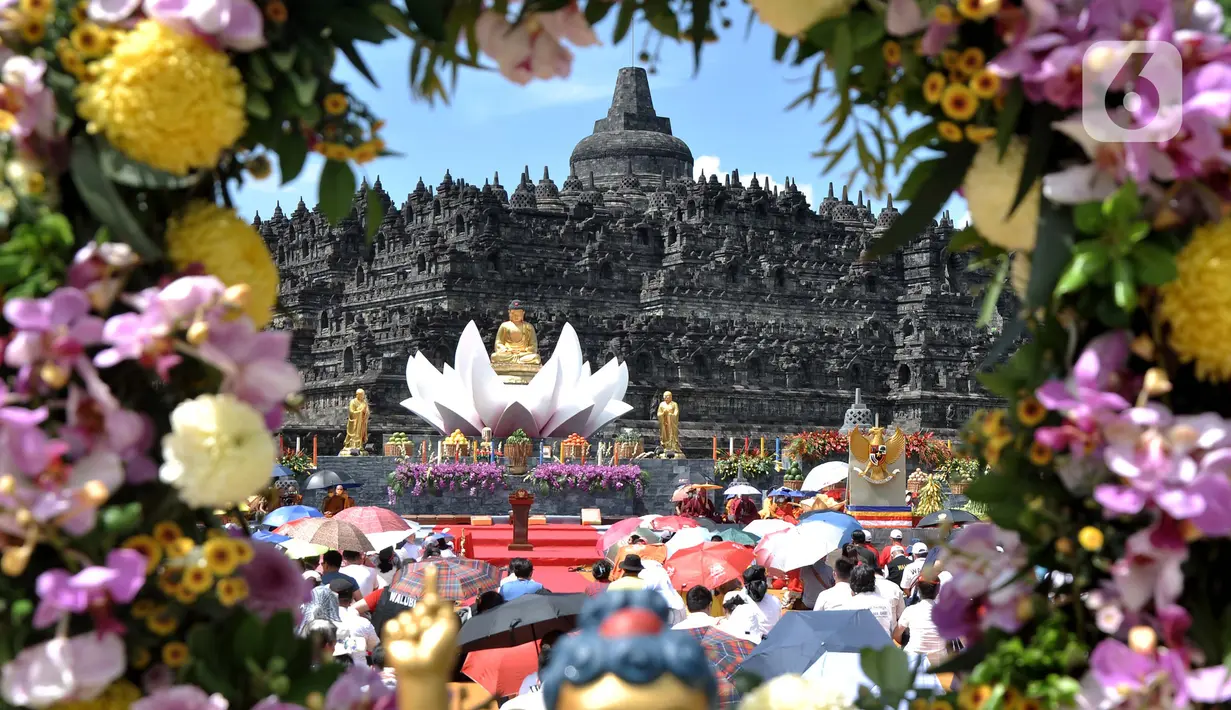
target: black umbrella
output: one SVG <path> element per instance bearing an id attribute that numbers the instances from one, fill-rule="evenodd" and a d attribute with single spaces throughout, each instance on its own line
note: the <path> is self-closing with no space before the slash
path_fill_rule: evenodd
<path id="1" fill-rule="evenodd" d="M 979 518 L 968 511 L 962 510 L 955 510 L 949 509 L 935 512 L 923 517 L 917 526 L 921 528 L 936 527 L 949 523 L 954 524 L 967 524 L 980 522 Z"/>
<path id="2" fill-rule="evenodd" d="M 765 638 L 740 666 L 740 670 L 767 679 L 786 674 L 802 674 L 826 652 L 858 652 L 865 648 L 882 648 L 892 643 L 889 635 L 868 609 L 807 612 L 791 612 L 788 623 L 777 623 Z"/>
<path id="3" fill-rule="evenodd" d="M 330 489 L 341 484 L 344 488 L 352 488 L 361 486 L 363 484 L 350 481 L 343 480 L 340 475 L 332 471 L 326 470 L 321 470 L 314 473 L 308 478 L 302 490 L 315 490 Z"/>
<path id="4" fill-rule="evenodd" d="M 512 647 L 541 639 L 553 631 L 568 632 L 576 627 L 576 619 L 589 596 L 583 593 L 565 594 L 542 593 L 538 594 L 527 594 L 471 617 L 462 626 L 457 641 L 463 652 Z"/>

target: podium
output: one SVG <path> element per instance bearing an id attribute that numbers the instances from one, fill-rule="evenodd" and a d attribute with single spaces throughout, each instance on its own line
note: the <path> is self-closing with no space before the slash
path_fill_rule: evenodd
<path id="1" fill-rule="evenodd" d="M 513 540 L 507 549 L 511 551 L 533 551 L 533 546 L 528 539 L 528 534 L 530 510 L 534 500 L 534 495 L 523 489 L 519 489 L 509 495 L 509 503 L 511 507 L 510 518 L 513 528 Z"/>

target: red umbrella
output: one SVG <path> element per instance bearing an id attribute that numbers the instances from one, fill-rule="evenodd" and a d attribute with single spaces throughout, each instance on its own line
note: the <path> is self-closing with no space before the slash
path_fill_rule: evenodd
<path id="1" fill-rule="evenodd" d="M 598 555 L 603 556 L 609 548 L 619 543 L 629 536 L 635 530 L 644 524 L 640 518 L 633 517 L 621 520 L 612 525 L 600 536 L 595 548 Z"/>
<path id="2" fill-rule="evenodd" d="M 664 567 L 676 589 L 686 589 L 696 586 L 714 589 L 731 580 L 741 578 L 744 571 L 753 563 L 755 556 L 751 548 L 731 542 L 705 542 L 700 545 L 678 551 L 665 562 Z"/>
<path id="3" fill-rule="evenodd" d="M 288 536 L 292 536 L 291 534 L 296 527 L 305 523 L 311 520 L 321 520 L 325 518 L 315 518 L 305 517 L 290 521 L 274 529 L 272 532 L 279 535 Z"/>
<path id="4" fill-rule="evenodd" d="M 738 706 L 741 698 L 733 679 L 739 667 L 757 647 L 750 641 L 735 637 L 712 626 L 706 627 L 686 629 L 676 633 L 688 633 L 699 641 L 714 671 L 718 684 L 719 708 L 733 708 Z"/>
<path id="5" fill-rule="evenodd" d="M 508 696 L 517 695 L 525 678 L 538 670 L 539 641 L 533 641 L 516 646 L 475 651 L 467 654 L 461 672 L 497 698 Z"/>
<path id="6" fill-rule="evenodd" d="M 694 519 L 683 516 L 662 516 L 650 521 L 649 526 L 651 530 L 662 531 L 670 531 L 677 532 L 683 529 L 690 528 L 701 527 Z"/>
<path id="7" fill-rule="evenodd" d="M 332 518 L 310 518 L 290 528 L 290 532 L 286 533 L 289 537 L 328 548 L 332 550 L 364 552 L 374 551 L 374 547 L 365 534 L 352 524 Z"/>
<path id="8" fill-rule="evenodd" d="M 378 533 L 408 530 L 410 526 L 403 518 L 392 511 L 383 508 L 372 506 L 361 506 L 346 509 L 334 515 L 334 519 L 345 521 L 352 524 L 364 533 Z"/>

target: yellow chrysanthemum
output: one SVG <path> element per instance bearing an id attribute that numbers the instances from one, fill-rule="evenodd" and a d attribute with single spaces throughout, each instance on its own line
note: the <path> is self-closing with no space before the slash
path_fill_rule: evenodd
<path id="1" fill-rule="evenodd" d="M 245 540 L 232 538 L 231 542 L 234 548 L 235 554 L 239 565 L 243 565 L 252 561 L 253 557 L 253 551 L 249 542 Z"/>
<path id="2" fill-rule="evenodd" d="M 231 607 L 237 604 L 248 596 L 249 590 L 247 583 L 244 579 L 236 577 L 220 580 L 216 587 L 215 592 L 220 604 L 226 607 Z"/>
<path id="3" fill-rule="evenodd" d="M 992 694 L 992 688 L 987 685 L 966 684 L 961 688 L 958 698 L 958 707 L 962 710 L 980 710 L 987 702 L 990 698 Z"/>
<path id="4" fill-rule="evenodd" d="M 178 641 L 172 641 L 163 646 L 161 656 L 163 663 L 171 669 L 176 669 L 185 665 L 189 659 L 189 651 L 188 647 L 185 643 Z"/>
<path id="5" fill-rule="evenodd" d="M 337 143 L 324 143 L 320 145 L 322 154 L 328 159 L 339 162 L 345 162 L 349 160 L 351 156 L 351 151 L 346 145 Z"/>
<path id="6" fill-rule="evenodd" d="M 965 126 L 965 136 L 968 141 L 976 145 L 979 145 L 995 137 L 997 132 L 996 128 L 992 127 L 969 124 Z"/>
<path id="7" fill-rule="evenodd" d="M 957 64 L 957 68 L 968 75 L 973 75 L 985 66 L 986 56 L 982 49 L 975 47 L 971 47 L 964 50 L 959 56 Z"/>
<path id="8" fill-rule="evenodd" d="M 207 567 L 201 566 L 196 566 L 185 569 L 181 581 L 181 586 L 195 594 L 201 594 L 210 589 L 214 584 L 214 576 Z"/>
<path id="9" fill-rule="evenodd" d="M 376 159 L 378 152 L 370 142 L 364 143 L 357 147 L 351 154 L 352 159 L 358 164 L 362 165 L 370 162 Z"/>
<path id="10" fill-rule="evenodd" d="M 83 57 L 69 46 L 63 49 L 57 50 L 57 55 L 64 70 L 80 81 L 84 81 L 88 79 L 88 66 Z"/>
<path id="11" fill-rule="evenodd" d="M 348 99 L 344 94 L 335 92 L 325 96 L 322 102 L 322 106 L 326 113 L 336 116 L 345 113 L 349 105 Z"/>
<path id="12" fill-rule="evenodd" d="M 178 622 L 176 618 L 168 613 L 162 612 L 146 619 L 146 625 L 149 630 L 156 635 L 161 636 L 166 636 L 175 631 L 178 626 Z"/>
<path id="13" fill-rule="evenodd" d="M 1045 445 L 1037 441 L 1033 441 L 1029 447 L 1028 456 L 1030 462 L 1036 466 L 1044 466 L 1051 462 L 1053 455 L 1053 451 Z"/>
<path id="14" fill-rule="evenodd" d="M 214 574 L 220 576 L 225 576 L 230 574 L 235 570 L 239 563 L 234 546 L 226 539 L 215 539 L 206 542 L 203 547 L 203 560 L 208 569 Z"/>
<path id="15" fill-rule="evenodd" d="M 176 268 L 183 269 L 194 263 L 200 263 L 208 273 L 216 277 L 229 287 L 245 283 L 251 291 L 243 310 L 259 329 L 269 323 L 277 297 L 279 274 L 263 239 L 252 226 L 238 217 L 233 210 L 222 208 L 206 201 L 196 201 L 189 204 L 180 215 L 169 220 L 166 236 L 167 254 Z"/>
<path id="16" fill-rule="evenodd" d="M 1027 150 L 1025 140 L 1015 136 L 1008 144 L 1002 160 L 998 156 L 998 149 L 995 142 L 986 142 L 980 146 L 963 182 L 963 193 L 967 201 L 972 222 L 980 234 L 990 242 L 1010 251 L 1032 252 L 1035 245 L 1041 194 L 1041 180 L 1035 182 L 1015 211 L 1009 215 L 1022 173 Z"/>
<path id="17" fill-rule="evenodd" d="M 103 134 L 113 146 L 132 159 L 177 175 L 216 165 L 224 151 L 231 147 L 246 131 L 245 92 L 242 77 L 225 54 L 211 47 L 201 38 L 181 33 L 152 20 L 145 20 L 120 38 L 110 55 L 93 66 L 93 80 L 78 87 L 78 113 L 88 121 L 87 130 Z"/>
<path id="18" fill-rule="evenodd" d="M 1078 544 L 1084 549 L 1090 552 L 1098 552 L 1103 546 L 1105 541 L 1104 534 L 1100 529 L 1092 526 L 1085 526 L 1079 531 L 1077 536 Z"/>
<path id="19" fill-rule="evenodd" d="M 972 92 L 980 99 L 992 99 L 996 97 L 1000 88 L 1000 77 L 992 71 L 985 69 L 981 69 L 975 73 L 970 80 L 969 85 Z"/>
<path id="20" fill-rule="evenodd" d="M 92 23 L 83 23 L 74 28 L 70 33 L 69 38 L 72 48 L 88 59 L 100 56 L 106 52 L 108 48 L 107 33 L 100 27 Z"/>
<path id="21" fill-rule="evenodd" d="M 1231 219 L 1197 228 L 1176 257 L 1177 278 L 1160 289 L 1159 316 L 1170 325 L 1169 345 L 1183 364 L 1194 363 L 1197 379 L 1220 384 L 1231 379 L 1231 348 L 1226 347 L 1231 335 L 1231 280 L 1227 277 L 1231 256 Z"/>
<path id="22" fill-rule="evenodd" d="M 50 14 L 54 7 L 54 0 L 21 0 L 18 4 L 19 10 L 22 14 L 39 18 L 45 18 Z"/>
<path id="23" fill-rule="evenodd" d="M 70 9 L 70 18 L 74 24 L 80 24 L 86 22 L 88 18 L 88 2 L 79 2 Z"/>
<path id="24" fill-rule="evenodd" d="M 42 42 L 46 34 L 46 24 L 45 20 L 39 17 L 29 16 L 23 16 L 20 21 L 20 34 L 23 40 L 30 44 L 37 44 Z"/>
<path id="25" fill-rule="evenodd" d="M 958 20 L 952 8 L 946 4 L 936 5 L 933 11 L 933 18 L 938 22 L 942 24 L 953 24 Z"/>
<path id="26" fill-rule="evenodd" d="M 1019 401 L 1016 407 L 1016 413 L 1019 422 L 1026 426 L 1033 427 L 1041 423 L 1045 418 L 1047 414 L 1046 408 L 1035 398 L 1031 396 L 1023 399 Z"/>
<path id="27" fill-rule="evenodd" d="M 947 84 L 947 80 L 944 74 L 937 72 L 932 72 L 925 78 L 922 89 L 925 100 L 929 103 L 934 104 L 939 102 Z"/>
<path id="28" fill-rule="evenodd" d="M 142 697 L 140 689 L 130 682 L 122 679 L 111 684 L 97 697 L 91 700 L 75 700 L 59 702 L 51 706 L 51 710 L 127 710 L 134 703 Z"/>
<path id="29" fill-rule="evenodd" d="M 165 548 L 169 548 L 184 536 L 181 527 L 173 521 L 167 521 L 162 521 L 154 525 L 152 533 L 154 538 Z"/>
<path id="30" fill-rule="evenodd" d="M 957 11 L 966 19 L 977 22 L 981 22 L 995 15 L 999 12 L 1001 4 L 1001 0 L 958 0 L 957 7 Z"/>
<path id="31" fill-rule="evenodd" d="M 130 608 L 130 612 L 135 619 L 144 619 L 148 618 L 159 611 L 158 605 L 153 600 L 147 599 L 142 599 L 134 602 Z"/>
<path id="32" fill-rule="evenodd" d="M 130 657 L 130 666 L 137 670 L 143 670 L 149 666 L 152 661 L 152 657 L 148 649 L 142 648 L 137 648 L 132 653 Z"/>
<path id="33" fill-rule="evenodd" d="M 944 69 L 949 70 L 953 70 L 957 68 L 960 55 L 958 51 L 954 49 L 944 49 L 941 54 L 941 62 Z"/>
<path id="34" fill-rule="evenodd" d="M 938 132 L 941 138 L 949 142 L 961 142 L 963 138 L 963 132 L 961 127 L 954 123 L 949 121 L 940 121 L 937 125 Z"/>
<path id="35" fill-rule="evenodd" d="M 968 121 L 973 117 L 978 108 L 979 101 L 967 86 L 957 83 L 952 83 L 945 87 L 941 97 L 940 106 L 945 115 L 951 119 L 958 121 Z"/>
<path id="36" fill-rule="evenodd" d="M 901 61 L 902 55 L 902 47 L 897 41 L 889 40 L 882 45 L 882 55 L 887 64 L 894 66 L 898 65 Z"/>

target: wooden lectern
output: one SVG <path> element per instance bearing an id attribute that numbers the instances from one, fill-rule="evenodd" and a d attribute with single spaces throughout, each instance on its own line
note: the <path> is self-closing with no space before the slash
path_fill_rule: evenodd
<path id="1" fill-rule="evenodd" d="M 509 495 L 509 502 L 511 507 L 510 518 L 513 528 L 513 541 L 507 548 L 511 551 L 533 551 L 533 546 L 528 539 L 530 509 L 534 501 L 534 495 L 523 489 L 519 489 Z"/>

